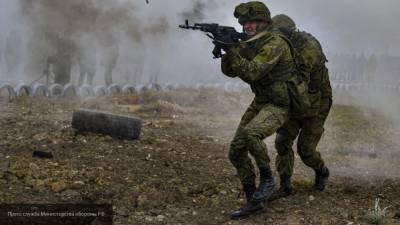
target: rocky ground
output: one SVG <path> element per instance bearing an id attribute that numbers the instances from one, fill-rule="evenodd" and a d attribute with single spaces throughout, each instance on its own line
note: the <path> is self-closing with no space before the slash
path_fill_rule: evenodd
<path id="1" fill-rule="evenodd" d="M 400 224 L 400 174 L 399 170 L 400 154 L 400 128 L 376 111 L 365 108 L 335 105 L 327 122 L 326 131 L 319 147 L 332 174 L 327 190 L 323 192 L 312 191 L 313 173 L 296 158 L 294 185 L 297 191 L 296 195 L 269 203 L 267 213 L 241 221 L 231 221 L 228 214 L 243 204 L 244 199 L 234 170 L 227 158 L 229 142 L 241 116 L 252 97 L 247 93 L 226 93 L 207 90 L 117 96 L 83 100 L 71 99 L 41 99 L 21 98 L 12 103 L 0 103 L 0 203 L 112 203 L 114 211 L 114 224 L 168 224 L 175 225 L 250 224 L 332 225 L 371 224 L 367 217 L 379 197 L 381 209 L 388 207 L 385 218 L 387 224 Z M 78 108 L 94 109 L 141 117 L 145 121 L 140 139 L 135 141 L 125 140 L 97 134 L 77 134 L 71 127 L 72 111 Z M 54 159 L 33 158 L 31 153 L 36 150 L 52 152 Z M 273 146 L 273 137 L 267 140 L 270 158 L 275 158 L 276 152 Z"/>

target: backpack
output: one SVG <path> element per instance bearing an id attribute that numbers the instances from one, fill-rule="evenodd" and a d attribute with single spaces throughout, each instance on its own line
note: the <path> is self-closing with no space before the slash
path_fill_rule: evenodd
<path id="1" fill-rule="evenodd" d="M 294 61 L 295 68 L 293 72 L 294 76 L 286 82 L 288 87 L 288 91 L 290 99 L 290 113 L 291 117 L 303 117 L 307 113 L 311 106 L 310 100 L 308 92 L 308 84 L 304 75 L 300 70 L 303 61 L 301 57 L 298 53 L 293 46 L 292 42 L 285 36 L 279 33 L 279 36 L 287 42 L 290 48 L 291 53 Z"/>

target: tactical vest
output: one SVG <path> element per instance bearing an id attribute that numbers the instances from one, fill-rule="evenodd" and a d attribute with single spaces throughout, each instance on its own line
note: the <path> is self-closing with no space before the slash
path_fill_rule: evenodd
<path id="1" fill-rule="evenodd" d="M 253 42 L 246 43 L 246 47 L 241 50 L 240 54 L 248 60 L 252 60 L 258 53 L 258 49 L 266 44 L 276 35 L 283 39 L 289 46 L 293 61 L 286 63 L 288 64 L 278 65 L 272 70 L 268 76 L 250 85 L 253 92 L 256 96 L 256 100 L 262 100 L 263 98 L 279 106 L 283 106 L 285 107 L 290 106 L 290 113 L 296 115 L 305 113 L 310 106 L 307 94 L 307 86 L 296 70 L 295 51 L 290 41 L 285 36 L 275 33 L 274 34 Z"/>

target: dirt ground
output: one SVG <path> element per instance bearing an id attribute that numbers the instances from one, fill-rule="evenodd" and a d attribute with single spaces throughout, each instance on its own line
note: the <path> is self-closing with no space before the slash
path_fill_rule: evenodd
<path id="1" fill-rule="evenodd" d="M 240 221 L 230 221 L 229 214 L 243 204 L 244 196 L 240 194 L 240 185 L 234 170 L 227 157 L 229 143 L 242 114 L 252 98 L 249 93 L 228 93 L 206 90 L 117 96 L 83 100 L 73 99 L 41 99 L 21 98 L 12 103 L 0 103 L 0 203 L 112 203 L 114 211 L 114 224 L 126 225 L 131 224 L 210 225 L 217 224 L 233 225 L 244 224 L 337 225 L 368 224 L 367 215 L 374 206 L 375 199 L 379 198 L 381 208 L 387 207 L 386 224 L 400 224 L 400 139 L 400 128 L 377 112 L 366 108 L 335 105 L 327 122 L 326 131 L 318 147 L 332 173 L 327 189 L 322 192 L 311 191 L 313 172 L 296 157 L 296 166 L 293 180 L 297 195 L 269 203 L 266 213 Z M 98 134 L 77 134 L 71 127 L 72 111 L 79 108 L 94 109 L 143 118 L 144 124 L 140 140 L 124 140 Z M 53 152 L 54 159 L 40 159 L 31 157 L 34 150 Z M 275 158 L 276 152 L 273 146 L 274 137 L 266 139 L 271 159 Z"/>

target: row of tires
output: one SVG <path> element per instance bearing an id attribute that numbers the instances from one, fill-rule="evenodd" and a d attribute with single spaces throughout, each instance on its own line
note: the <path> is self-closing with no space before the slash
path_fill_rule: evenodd
<path id="1" fill-rule="evenodd" d="M 331 88 L 335 91 L 342 92 L 356 92 L 367 91 L 371 92 L 371 91 L 375 92 L 392 93 L 400 93 L 400 85 L 380 84 L 373 84 L 359 83 L 351 84 L 337 83 L 333 83 Z"/>
<path id="2" fill-rule="evenodd" d="M 127 84 L 123 85 L 114 83 L 108 86 L 102 85 L 93 86 L 91 85 L 84 85 L 78 86 L 71 84 L 67 84 L 63 86 L 59 84 L 53 84 L 49 86 L 43 84 L 37 83 L 31 85 L 24 83 L 19 84 L 14 87 L 8 83 L 0 83 L 0 93 L 6 93 L 10 100 L 23 96 L 38 97 L 69 97 L 74 96 L 79 97 L 102 96 L 111 95 L 117 93 L 140 93 L 148 91 L 162 91 L 185 90 L 194 89 L 198 90 L 205 89 L 216 89 L 223 90 L 228 92 L 241 91 L 245 86 L 239 83 L 228 82 L 224 84 L 198 84 L 194 86 L 188 86 L 180 84 L 168 84 L 164 85 L 154 84 L 147 84 L 133 85 Z"/>
<path id="3" fill-rule="evenodd" d="M 154 84 L 142 85 L 144 84 L 134 85 L 127 84 L 123 85 L 114 83 L 108 86 L 100 85 L 95 86 L 87 85 L 77 86 L 70 84 L 63 86 L 59 84 L 53 84 L 49 86 L 38 83 L 30 85 L 29 84 L 21 83 L 14 87 L 7 83 L 0 83 L 0 93 L 6 93 L 11 100 L 21 96 L 41 97 L 63 97 L 74 96 L 79 97 L 102 96 L 111 95 L 117 93 L 140 93 L 148 91 L 162 91 L 185 90 L 193 90 L 212 89 L 230 92 L 239 92 L 243 90 L 247 87 L 244 83 L 240 83 L 226 82 L 228 83 L 206 84 L 197 84 L 193 86 L 188 86 L 180 84 L 168 84 L 164 85 Z M 353 84 L 333 83 L 332 86 L 333 90 L 337 92 L 382 91 L 380 92 L 396 93 L 400 93 L 400 86 L 392 85 L 374 85 L 358 83 L 360 84 Z"/>

